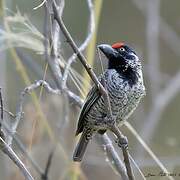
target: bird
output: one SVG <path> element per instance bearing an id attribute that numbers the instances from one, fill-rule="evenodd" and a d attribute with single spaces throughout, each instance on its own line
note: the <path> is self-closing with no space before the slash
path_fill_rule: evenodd
<path id="1" fill-rule="evenodd" d="M 78 162 L 82 161 L 84 155 L 89 142 L 92 138 L 94 134 L 98 133 L 102 135 L 108 130 L 111 130 L 110 126 L 112 119 L 114 120 L 117 127 L 120 127 L 129 117 L 137 107 L 142 97 L 145 96 L 146 92 L 143 80 L 142 64 L 136 52 L 129 46 L 123 42 L 117 42 L 112 45 L 106 44 L 101 44 L 96 47 L 101 51 L 104 58 L 108 60 L 108 64 L 107 68 L 98 78 L 99 82 L 103 85 L 108 95 L 111 112 L 110 116 L 114 117 L 112 118 L 108 118 L 109 116 L 104 98 L 96 85 L 93 85 L 89 92 L 81 109 L 77 126 L 76 135 L 82 134 L 77 144 L 73 154 L 73 160 Z"/>

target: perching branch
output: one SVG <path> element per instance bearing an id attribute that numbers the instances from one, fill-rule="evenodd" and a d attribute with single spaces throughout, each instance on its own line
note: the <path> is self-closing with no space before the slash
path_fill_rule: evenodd
<path id="1" fill-rule="evenodd" d="M 19 158 L 11 148 L 6 143 L 2 138 L 1 136 L 0 138 L 0 149 L 13 161 L 20 170 L 24 176 L 26 178 L 24 179 L 30 180 L 34 180 L 34 179 L 30 173 L 26 168 L 22 161 Z"/>
<path id="2" fill-rule="evenodd" d="M 97 138 L 98 142 L 101 148 L 105 155 L 106 156 L 107 156 L 110 163 L 121 176 L 123 180 L 128 180 L 127 172 L 126 171 L 125 167 L 123 163 L 119 157 L 112 144 L 112 142 L 109 138 L 106 133 L 102 136 L 103 135 L 98 135 Z"/>
<path id="3" fill-rule="evenodd" d="M 125 125 L 137 139 L 146 151 L 153 159 L 161 169 L 162 171 L 168 174 L 169 174 L 168 170 L 166 168 L 157 157 L 153 152 L 144 141 L 141 137 L 131 125 L 129 122 L 125 122 Z M 173 180 L 174 180 L 174 178 L 170 176 L 168 176 L 168 179 Z M 140 173 L 142 172 L 140 171 L 139 171 Z"/>

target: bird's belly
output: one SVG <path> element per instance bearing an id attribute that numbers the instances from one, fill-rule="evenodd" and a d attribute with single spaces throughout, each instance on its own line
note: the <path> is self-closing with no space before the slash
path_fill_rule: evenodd
<path id="1" fill-rule="evenodd" d="M 135 109 L 139 103 L 141 98 L 143 97 L 145 92 L 144 92 L 143 88 L 139 87 L 137 88 L 130 89 L 126 92 L 123 87 L 123 89 L 117 89 L 116 87 L 116 90 L 108 89 L 109 100 L 110 100 L 112 114 L 113 116 L 116 120 L 117 125 L 121 124 L 121 122 L 127 119 L 132 113 Z M 101 96 L 90 110 L 87 116 L 87 119 L 88 123 L 97 129 L 102 128 L 106 128 L 106 124 L 105 119 L 108 114 L 106 104 L 104 104 L 103 96 L 102 98 Z"/>
<path id="2" fill-rule="evenodd" d="M 116 123 L 119 124 L 121 123 L 121 121 L 127 120 L 129 117 L 131 115 L 138 105 L 141 99 L 145 94 L 145 91 L 144 86 L 136 87 L 131 89 L 130 91 L 126 92 L 121 100 L 119 100 L 119 104 L 117 103 L 118 99 L 117 97 L 114 104 L 111 106 L 115 108 L 111 108 L 116 112 Z M 117 107 L 118 104 L 118 109 Z"/>
<path id="3" fill-rule="evenodd" d="M 139 103 L 141 98 L 135 99 L 132 97 L 127 97 L 127 99 L 124 99 L 122 104 L 119 107 L 118 111 L 116 113 L 116 123 L 118 124 L 122 123 L 120 122 L 123 121 L 127 120 L 132 113 L 136 108 Z"/>

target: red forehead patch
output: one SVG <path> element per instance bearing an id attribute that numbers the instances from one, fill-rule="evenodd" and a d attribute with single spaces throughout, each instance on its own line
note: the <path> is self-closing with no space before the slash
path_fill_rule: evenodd
<path id="1" fill-rule="evenodd" d="M 112 48 L 116 49 L 121 47 L 125 44 L 123 42 L 119 42 L 114 44 L 113 43 Z"/>

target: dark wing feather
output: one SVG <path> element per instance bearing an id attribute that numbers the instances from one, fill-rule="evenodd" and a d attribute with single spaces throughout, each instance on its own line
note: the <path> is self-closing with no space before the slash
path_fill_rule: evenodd
<path id="1" fill-rule="evenodd" d="M 97 87 L 96 88 L 95 84 L 89 92 L 86 99 L 84 104 L 81 110 L 79 117 L 78 124 L 76 132 L 76 136 L 77 135 L 83 131 L 85 120 L 86 115 L 89 111 L 93 105 L 101 96 L 101 95 Z"/>

